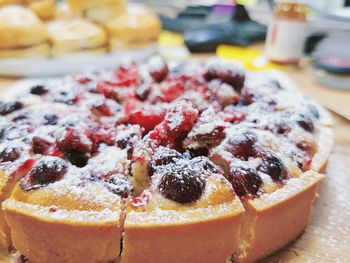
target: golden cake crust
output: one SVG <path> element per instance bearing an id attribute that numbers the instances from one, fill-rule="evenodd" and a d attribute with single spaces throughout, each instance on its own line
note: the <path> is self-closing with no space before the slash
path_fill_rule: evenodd
<path id="1" fill-rule="evenodd" d="M 116 141 L 114 146 L 106 146 L 106 130 L 98 134 L 104 141 L 97 155 L 91 155 L 86 167 L 90 170 L 70 164 L 68 172 L 59 180 L 41 185 L 25 185 L 30 175 L 27 170 L 13 178 L 6 169 L 0 175 L 0 199 L 2 206 L 0 217 L 0 242 L 8 247 L 12 240 L 15 248 L 35 263 L 60 262 L 77 263 L 82 262 L 93 263 L 119 260 L 123 263 L 150 262 L 168 263 L 177 262 L 223 262 L 232 260 L 239 262 L 254 262 L 274 252 L 298 237 L 306 227 L 310 219 L 314 203 L 317 198 L 320 184 L 325 177 L 320 173 L 327 163 L 333 141 L 330 118 L 327 112 L 316 104 L 319 115 L 311 131 L 297 127 L 291 137 L 276 136 L 266 128 L 248 126 L 258 134 L 256 140 L 266 137 L 261 144 L 256 146 L 260 154 L 269 151 L 280 155 L 290 144 L 294 151 L 299 139 L 303 142 L 299 147 L 306 151 L 308 159 L 298 167 L 295 160 L 283 159 L 290 175 L 282 180 L 263 179 L 263 189 L 255 194 L 239 194 L 228 176 L 230 169 L 224 153 L 209 152 L 209 157 L 192 157 L 187 152 L 180 153 L 168 146 L 158 145 L 155 138 L 164 134 L 151 132 L 142 138 L 144 131 L 132 121 L 132 127 L 123 124 L 112 133 Z M 161 186 L 162 180 L 169 171 L 174 174 L 183 172 L 188 177 L 193 172 L 201 173 L 196 180 L 197 186 L 205 179 L 205 188 L 194 201 L 183 199 L 172 199 L 173 192 L 168 193 Z M 172 108 L 162 105 L 167 113 L 164 118 L 175 116 L 170 124 L 186 129 L 188 123 L 182 124 L 183 119 L 190 118 L 199 114 L 189 101 L 182 104 L 174 104 Z M 111 170 L 120 177 L 126 170 L 134 186 L 134 197 L 127 193 L 121 198 L 120 187 L 110 189 L 109 161 L 113 163 Z M 101 118 L 101 105 L 91 107 L 92 102 L 103 97 L 95 94 L 82 96 L 78 91 L 83 109 L 97 114 L 98 124 L 105 124 L 110 117 L 114 124 L 125 119 L 115 119 L 107 114 Z M 161 159 L 154 161 L 154 148 L 161 147 L 176 155 L 168 159 L 164 152 L 160 152 Z M 95 86 L 108 90 L 114 79 L 107 74 L 107 80 Z M 125 88 L 134 79 L 129 75 L 117 90 Z M 140 148 L 131 145 L 140 139 L 152 144 L 141 144 Z M 225 127 L 226 139 L 230 139 L 229 128 L 239 128 L 233 126 Z M 255 162 L 251 159 L 230 159 L 239 162 Z M 222 141 L 211 149 L 223 150 Z M 182 109 L 188 110 L 187 115 L 175 115 Z M 163 124 L 161 120 L 154 130 L 159 131 Z M 118 134 L 129 134 L 118 141 Z M 224 173 L 211 162 L 209 158 L 223 169 Z M 57 145 L 63 135 L 55 137 Z M 77 86 L 85 84 L 86 79 L 82 79 Z M 99 167 L 108 167 L 106 174 Z M 190 188 L 181 179 L 178 183 Z M 198 167 L 191 162 L 197 158 Z M 285 81 L 274 75 L 283 85 Z M 155 88 L 162 89 L 161 84 L 157 83 Z M 142 71 L 135 82 L 140 82 Z M 59 158 L 69 158 L 59 149 L 63 154 Z M 35 155 L 35 158 L 52 158 Z M 73 171 L 85 171 L 81 175 Z M 207 125 L 203 130 L 210 129 L 211 125 Z M 188 145 L 202 145 L 197 142 Z M 155 101 L 160 96 L 156 92 Z M 113 71 L 117 76 L 120 71 Z M 11 228 L 11 239 L 8 233 Z"/>

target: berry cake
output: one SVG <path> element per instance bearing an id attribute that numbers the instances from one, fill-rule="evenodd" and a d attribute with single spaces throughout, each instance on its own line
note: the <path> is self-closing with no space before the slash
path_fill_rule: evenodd
<path id="1" fill-rule="evenodd" d="M 3 95 L 0 104 L 0 203 L 0 245 L 7 249 L 14 249 L 23 255 L 20 260 L 38 263 L 119 262 L 125 263 L 148 262 L 201 262 L 252 262 L 269 255 L 297 237 L 308 223 L 323 175 L 319 173 L 327 161 L 332 142 L 331 123 L 327 113 L 319 105 L 298 93 L 285 78 L 276 72 L 266 73 L 247 72 L 238 65 L 220 61 L 192 62 L 174 65 L 168 64 L 158 58 L 154 58 L 144 65 L 126 63 L 114 69 L 72 75 L 16 90 L 12 90 Z"/>

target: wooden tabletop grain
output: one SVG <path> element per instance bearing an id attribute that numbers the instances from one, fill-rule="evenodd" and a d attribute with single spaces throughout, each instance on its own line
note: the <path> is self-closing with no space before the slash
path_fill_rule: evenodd
<path id="1" fill-rule="evenodd" d="M 325 172 L 327 176 L 324 182 L 320 193 L 320 197 L 315 206 L 313 217 L 311 223 L 300 237 L 285 248 L 264 260 L 264 262 L 313 262 L 317 263 L 328 262 L 350 262 L 350 121 L 333 112 L 334 124 L 335 142 L 332 154 L 329 160 L 328 166 Z M 334 110 L 339 108 L 339 102 L 350 108 L 350 100 L 344 99 L 345 96 L 340 95 L 343 100 L 338 100 L 333 98 L 340 96 L 335 92 L 331 92 L 319 87 L 314 83 L 311 84 L 311 80 L 309 74 L 302 70 L 295 70 L 287 72 L 295 82 L 300 85 L 302 91 L 322 102 L 326 106 Z M 0 79 L 0 92 L 10 86 L 16 80 L 12 79 Z M 10 262 L 7 256 L 0 254 L 0 262 Z M 350 92 L 345 97 L 350 98 Z"/>

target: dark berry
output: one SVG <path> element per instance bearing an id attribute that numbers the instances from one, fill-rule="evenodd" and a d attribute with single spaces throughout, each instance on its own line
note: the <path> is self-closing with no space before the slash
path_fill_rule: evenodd
<path id="1" fill-rule="evenodd" d="M 203 76 L 207 81 L 211 81 L 211 80 L 219 78 L 218 77 L 218 73 L 220 65 L 217 63 L 213 63 L 209 65 L 206 69 L 203 75 Z"/>
<path id="2" fill-rule="evenodd" d="M 46 125 L 56 125 L 58 121 L 58 116 L 54 114 L 45 114 L 44 117 L 43 124 Z"/>
<path id="3" fill-rule="evenodd" d="M 48 91 L 48 89 L 43 85 L 35 85 L 37 86 L 33 86 L 30 90 L 30 93 L 34 95 L 38 95 L 41 96 L 47 93 Z"/>
<path id="4" fill-rule="evenodd" d="M 313 132 L 314 128 L 314 125 L 312 119 L 309 115 L 303 114 L 302 115 L 301 113 L 297 115 L 297 122 L 301 128 L 302 127 L 305 130 L 311 132 Z"/>
<path id="5" fill-rule="evenodd" d="M 244 84 L 245 78 L 245 76 L 243 72 L 239 67 L 232 65 L 227 65 L 223 67 L 222 67 L 218 73 L 218 76 L 221 81 L 230 85 L 237 91 L 240 92 L 242 89 Z"/>
<path id="6" fill-rule="evenodd" d="M 240 104 L 243 105 L 249 105 L 253 103 L 254 101 L 254 94 L 246 88 L 243 88 L 241 92 L 240 99 Z"/>
<path id="7" fill-rule="evenodd" d="M 274 154 L 270 152 L 262 152 L 257 155 L 263 159 L 257 169 L 262 172 L 267 174 L 276 182 L 282 182 L 287 176 L 287 172 L 285 167 L 282 161 L 279 157 Z"/>
<path id="8" fill-rule="evenodd" d="M 22 124 L 26 123 L 30 123 L 30 121 L 28 121 L 29 117 L 27 112 L 21 112 L 23 113 L 19 114 L 12 119 L 14 122 Z"/>
<path id="9" fill-rule="evenodd" d="M 139 100 L 144 101 L 147 99 L 151 91 L 151 87 L 149 83 L 145 83 L 141 85 L 136 89 L 136 96 Z"/>
<path id="10" fill-rule="evenodd" d="M 82 167 L 86 166 L 87 163 L 89 159 L 89 156 L 85 153 L 79 152 L 81 151 L 72 150 L 66 153 L 66 157 L 69 161 L 72 164 L 78 167 Z"/>
<path id="11" fill-rule="evenodd" d="M 54 101 L 56 102 L 63 103 L 68 105 L 72 105 L 77 101 L 77 97 L 74 93 L 66 91 L 58 91 L 54 96 Z"/>
<path id="12" fill-rule="evenodd" d="M 193 138 L 190 138 L 190 141 L 196 142 L 196 141 L 200 143 L 198 144 L 204 145 L 208 148 L 214 147 L 220 144 L 224 138 L 225 136 L 224 129 L 225 127 L 220 125 L 219 127 L 219 125 L 215 127 L 210 132 L 206 133 L 200 133 L 196 134 Z"/>
<path id="13" fill-rule="evenodd" d="M 1 102 L 0 105 L 0 115 L 6 115 L 20 109 L 24 107 L 23 103 L 22 103 L 18 101 L 15 101 L 11 102 Z"/>
<path id="14" fill-rule="evenodd" d="M 113 193 L 118 195 L 124 198 L 130 196 L 132 188 L 131 184 L 124 175 L 117 174 L 112 176 L 107 180 L 106 185 L 106 187 Z"/>
<path id="15" fill-rule="evenodd" d="M 241 197 L 249 195 L 250 196 L 256 197 L 257 196 L 261 186 L 263 182 L 256 170 L 251 168 L 239 167 L 232 167 L 228 179 L 231 183 L 237 195 Z"/>
<path id="16" fill-rule="evenodd" d="M 152 77 L 154 80 L 155 81 L 159 83 L 164 80 L 167 76 L 169 72 L 169 69 L 165 61 L 159 58 L 153 58 L 149 63 L 149 72 Z"/>
<path id="17" fill-rule="evenodd" d="M 63 152 L 78 151 L 82 153 L 91 153 L 93 147 L 93 143 L 84 131 L 83 129 L 80 129 L 72 127 L 65 127 L 58 136 L 56 140 L 57 145 L 59 149 Z"/>
<path id="18" fill-rule="evenodd" d="M 193 170 L 182 167 L 180 169 L 175 167 L 174 164 L 174 168 L 166 171 L 162 176 L 160 182 L 158 186 L 160 191 L 163 196 L 167 198 L 176 202 L 184 204 L 193 202 L 199 199 L 204 191 L 206 183 L 204 178 L 199 175 Z"/>
<path id="19" fill-rule="evenodd" d="M 308 111 L 312 114 L 314 118 L 318 119 L 320 116 L 318 109 L 312 104 L 308 104 L 307 107 Z"/>
<path id="20" fill-rule="evenodd" d="M 39 136 L 34 136 L 32 139 L 32 143 L 33 153 L 38 154 L 45 154 L 49 148 L 49 147 L 53 144 L 44 138 L 38 137 Z"/>
<path id="21" fill-rule="evenodd" d="M 12 162 L 16 160 L 20 157 L 21 153 L 21 149 L 15 147 L 9 146 L 4 149 L 3 150 L 0 154 L 0 162 Z"/>
<path id="22" fill-rule="evenodd" d="M 159 166 L 161 166 L 176 162 L 176 160 L 183 158 L 182 154 L 175 150 L 165 147 L 160 146 L 155 152 L 151 159 L 148 167 L 149 169 L 149 175 L 151 176 L 154 172 L 155 169 Z"/>
<path id="23" fill-rule="evenodd" d="M 28 190 L 40 187 L 40 186 L 52 183 L 61 179 L 68 169 L 67 163 L 63 159 L 56 157 L 50 157 L 52 156 L 43 158 L 37 162 L 31 170 L 27 178 L 26 177 L 22 180 L 21 184 L 24 189 Z"/>
<path id="24" fill-rule="evenodd" d="M 211 63 L 213 64 L 209 65 L 204 73 L 203 77 L 208 81 L 210 81 L 214 79 L 219 79 L 224 83 L 226 83 L 232 86 L 235 90 L 239 92 L 242 90 L 244 83 L 245 79 L 245 75 L 243 71 L 239 66 L 231 64 L 224 65 L 217 63 Z"/>
<path id="25" fill-rule="evenodd" d="M 218 173 L 219 171 L 218 167 L 206 157 L 202 156 L 198 156 L 189 161 L 189 164 L 188 164 L 190 167 L 200 171 L 201 170 L 205 173 Z"/>
<path id="26" fill-rule="evenodd" d="M 272 125 L 270 125 L 270 129 L 273 133 L 277 134 L 282 135 L 288 134 L 291 130 L 291 127 L 284 121 L 283 120 L 279 120 L 272 123 Z"/>
<path id="27" fill-rule="evenodd" d="M 226 145 L 226 150 L 230 152 L 236 157 L 245 160 L 254 155 L 254 145 L 257 140 L 256 134 L 251 132 L 247 131 L 237 134 L 236 134 L 229 138 Z"/>
<path id="28" fill-rule="evenodd" d="M 209 149 L 206 147 L 202 147 L 200 148 L 192 149 L 188 149 L 189 153 L 191 157 L 204 156 L 208 156 L 209 154 Z"/>

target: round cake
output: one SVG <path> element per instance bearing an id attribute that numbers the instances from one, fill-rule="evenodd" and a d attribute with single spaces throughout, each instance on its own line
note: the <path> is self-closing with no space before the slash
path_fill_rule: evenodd
<path id="1" fill-rule="evenodd" d="M 78 74 L 39 83 L 3 94 L 0 104 L 0 200 L 2 207 L 0 214 L 0 243 L 4 248 L 16 250 L 27 261 L 37 263 L 104 263 L 118 261 L 125 263 L 149 262 L 168 263 L 188 262 L 195 263 L 254 262 L 267 256 L 298 237 L 308 224 L 323 175 L 319 173 L 326 163 L 332 144 L 331 121 L 326 111 L 315 102 L 300 94 L 287 79 L 277 72 L 248 72 L 236 64 L 217 60 L 169 65 L 159 58 L 153 58 L 147 64 L 126 63 L 114 69 Z"/>

